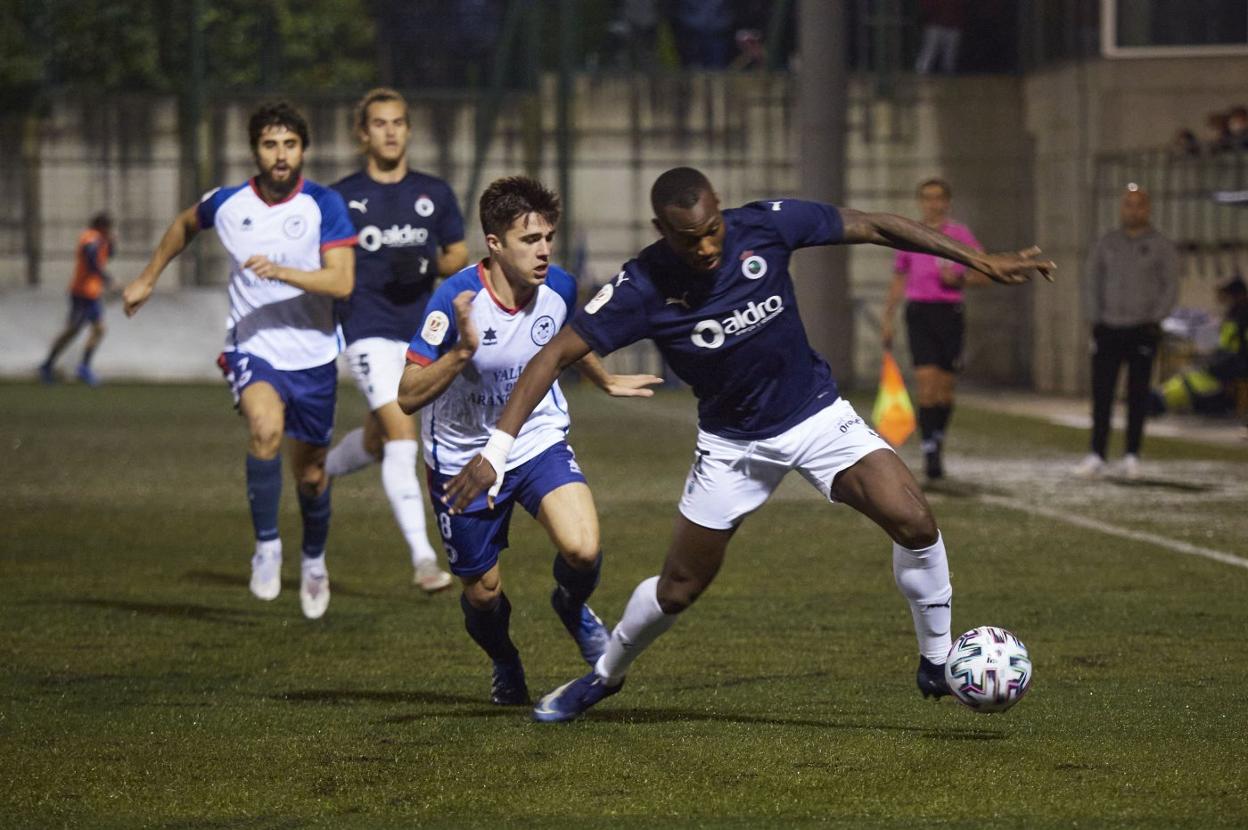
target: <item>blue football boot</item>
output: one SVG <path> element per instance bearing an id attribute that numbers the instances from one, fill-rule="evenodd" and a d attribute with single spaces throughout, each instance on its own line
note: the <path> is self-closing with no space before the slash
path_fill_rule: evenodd
<path id="1" fill-rule="evenodd" d="M 932 697 L 937 698 L 951 694 L 945 675 L 945 666 L 936 664 L 921 655 L 916 677 L 918 687 L 924 698 Z"/>
<path id="2" fill-rule="evenodd" d="M 80 364 L 77 369 L 76 374 L 77 378 L 88 386 L 93 388 L 100 386 L 100 381 L 98 377 L 88 365 L 84 364 Z"/>
<path id="3" fill-rule="evenodd" d="M 565 684 L 557 688 L 540 699 L 532 713 L 533 720 L 545 723 L 559 723 L 574 720 L 588 709 L 602 700 L 616 693 L 622 688 L 623 680 L 613 686 L 607 685 L 606 680 L 591 670 L 588 674 Z"/>
<path id="4" fill-rule="evenodd" d="M 491 702 L 497 705 L 529 705 L 531 700 L 525 679 L 524 668 L 517 658 L 514 662 L 500 661 L 494 661 L 491 694 Z"/>
<path id="5" fill-rule="evenodd" d="M 586 603 L 576 606 L 569 606 L 566 592 L 557 585 L 551 597 L 551 605 L 565 627 L 576 642 L 583 658 L 592 668 L 605 651 L 610 638 L 610 634 L 601 620 Z"/>

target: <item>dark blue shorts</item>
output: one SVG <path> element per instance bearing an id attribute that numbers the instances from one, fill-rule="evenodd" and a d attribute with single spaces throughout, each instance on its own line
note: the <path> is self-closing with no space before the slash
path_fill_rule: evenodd
<path id="1" fill-rule="evenodd" d="M 429 491 L 451 571 L 462 578 L 483 574 L 497 563 L 500 552 L 508 546 L 508 531 L 514 504 L 519 503 L 530 515 L 537 516 L 542 498 L 559 487 L 574 482 L 586 483 L 569 444 L 561 441 L 505 475 L 502 487 L 492 510 L 486 506 L 486 493 L 479 495 L 464 513 L 452 515 L 441 501 L 444 485 L 453 476 L 429 471 Z"/>
<path id="2" fill-rule="evenodd" d="M 266 382 L 275 389 L 283 402 L 285 411 L 285 433 L 291 437 L 314 446 L 327 446 L 331 443 L 337 384 L 337 369 L 335 361 L 311 369 L 287 371 L 278 370 L 259 357 L 240 351 L 221 352 L 218 363 L 233 394 L 235 406 L 238 407 L 243 390 L 257 382 Z"/>
<path id="3" fill-rule="evenodd" d="M 70 295 L 70 325 L 80 326 L 86 323 L 98 323 L 102 317 L 103 303 L 98 299 L 91 299 Z"/>

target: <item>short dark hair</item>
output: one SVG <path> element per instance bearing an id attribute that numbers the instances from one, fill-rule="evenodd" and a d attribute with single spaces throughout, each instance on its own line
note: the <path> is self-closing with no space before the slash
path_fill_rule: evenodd
<path id="1" fill-rule="evenodd" d="M 96 230 L 102 230 L 106 228 L 111 228 L 114 224 L 112 216 L 107 211 L 102 211 L 92 216 L 89 223 L 89 227 Z"/>
<path id="2" fill-rule="evenodd" d="M 355 127 L 358 131 L 367 129 L 368 111 L 369 107 L 374 103 L 395 101 L 403 105 L 405 112 L 409 109 L 408 103 L 402 94 L 393 88 L 385 87 L 377 87 L 366 92 L 356 105 L 355 116 Z"/>
<path id="3" fill-rule="evenodd" d="M 653 184 L 650 195 L 652 208 L 656 216 L 660 215 L 664 207 L 673 206 L 684 208 L 692 208 L 705 193 L 714 191 L 707 177 L 697 169 L 689 167 L 676 167 L 668 170 L 659 176 Z"/>
<path id="4" fill-rule="evenodd" d="M 301 140 L 302 148 L 306 150 L 310 145 L 309 127 L 306 118 L 296 107 L 285 101 L 276 101 L 263 104 L 250 115 L 248 128 L 250 143 L 253 151 L 257 148 L 260 137 L 266 128 L 277 126 L 283 127 L 297 134 Z"/>
<path id="5" fill-rule="evenodd" d="M 918 186 L 916 190 L 916 195 L 921 195 L 922 191 L 930 187 L 939 187 L 942 191 L 943 195 L 948 199 L 952 199 L 952 188 L 948 181 L 939 177 L 932 177 L 922 181 Z"/>
<path id="6" fill-rule="evenodd" d="M 560 201 L 558 195 L 534 179 L 523 176 L 512 176 L 498 179 L 491 183 L 482 194 L 479 203 L 480 220 L 484 233 L 502 237 L 515 220 L 530 213 L 537 213 L 553 226 L 557 223 L 560 213 Z"/>

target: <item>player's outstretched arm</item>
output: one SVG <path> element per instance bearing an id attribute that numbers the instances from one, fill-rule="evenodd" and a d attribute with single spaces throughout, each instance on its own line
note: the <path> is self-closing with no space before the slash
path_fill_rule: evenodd
<path id="1" fill-rule="evenodd" d="M 352 293 L 354 285 L 354 247 L 346 245 L 325 250 L 322 254 L 322 268 L 314 271 L 305 271 L 277 265 L 262 255 L 252 255 L 242 266 L 262 278 L 278 280 L 310 293 L 325 295 L 338 299 L 345 299 Z"/>
<path id="2" fill-rule="evenodd" d="M 893 214 L 865 212 L 842 208 L 840 212 L 844 226 L 844 242 L 851 244 L 871 243 L 902 250 L 931 254 L 960 263 L 981 273 L 994 281 L 1005 284 L 1017 284 L 1026 282 L 1038 275 L 1052 282 L 1052 273 L 1057 267 L 1053 261 L 1040 258 L 1040 248 L 1034 246 L 1015 253 L 983 253 L 920 223 Z"/>
<path id="3" fill-rule="evenodd" d="M 183 251 L 200 230 L 196 204 L 177 215 L 166 231 L 148 263 L 139 276 L 129 283 L 123 290 L 124 311 L 127 317 L 133 316 L 149 298 L 162 272 L 173 259 Z"/>
<path id="4" fill-rule="evenodd" d="M 408 361 L 400 380 L 397 400 L 400 407 L 406 414 L 412 414 L 441 395 L 450 385 L 472 358 L 479 344 L 479 337 L 471 318 L 471 305 L 477 291 L 466 290 L 459 293 L 452 301 L 456 316 L 456 323 L 459 336 L 456 345 L 431 364 L 424 366 Z"/>
<path id="5" fill-rule="evenodd" d="M 652 397 L 655 392 L 648 387 L 663 383 L 663 378 L 651 374 L 618 375 L 608 372 L 599 357 L 591 352 L 575 364 L 575 367 L 582 376 L 587 378 L 607 394 L 617 397 Z"/>
<path id="6" fill-rule="evenodd" d="M 446 483 L 442 497 L 453 513 L 463 510 L 482 492 L 492 487 L 501 477 L 510 445 L 533 410 L 548 392 L 564 369 L 590 354 L 590 346 L 570 327 L 565 327 L 531 359 L 518 380 L 502 412 L 485 451 L 477 455 L 456 475 Z M 487 454 L 494 459 L 488 461 Z"/>

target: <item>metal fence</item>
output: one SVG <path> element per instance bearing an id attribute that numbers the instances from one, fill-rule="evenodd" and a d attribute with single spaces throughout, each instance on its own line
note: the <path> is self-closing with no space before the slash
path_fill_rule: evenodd
<path id="1" fill-rule="evenodd" d="M 1200 155 L 1179 155 L 1164 150 L 1106 154 L 1096 157 L 1095 181 L 1096 231 L 1100 232 L 1116 226 L 1122 191 L 1131 182 L 1151 193 L 1153 224 L 1177 243 L 1187 259 L 1187 272 L 1202 276 L 1216 277 L 1234 272 L 1243 272 L 1248 263 L 1248 209 L 1215 203 L 1213 196 L 1216 192 L 1248 189 L 1248 148 Z"/>

